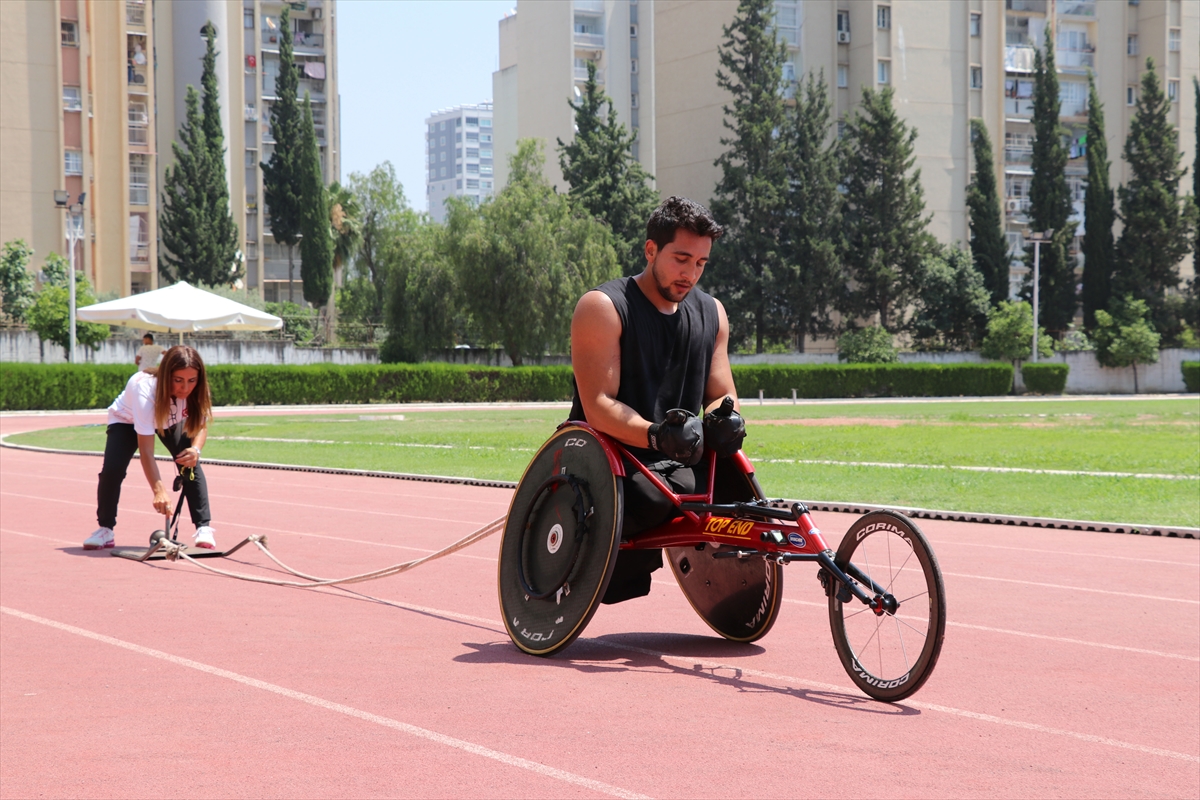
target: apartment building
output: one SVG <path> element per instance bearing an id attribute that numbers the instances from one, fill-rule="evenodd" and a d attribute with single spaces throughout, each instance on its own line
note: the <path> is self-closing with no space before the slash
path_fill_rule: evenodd
<path id="1" fill-rule="evenodd" d="M 495 178 L 493 108 L 490 101 L 475 105 L 467 105 L 436 111 L 426 119 L 426 163 L 427 167 L 426 188 L 428 213 L 438 223 L 445 222 L 446 212 L 445 202 L 452 197 L 463 197 L 477 204 L 494 194 Z"/>
<path id="2" fill-rule="evenodd" d="M 558 166 L 557 141 L 569 142 L 573 138 L 574 114 L 568 103 L 579 98 L 587 77 L 587 62 L 595 62 L 598 82 L 612 99 L 619 119 L 638 136 L 633 154 L 651 174 L 655 174 L 654 39 L 653 0 L 572 0 L 568 2 L 526 2 L 517 2 L 517 13 L 508 15 L 499 22 L 499 68 L 493 75 L 493 100 L 495 108 L 496 180 L 501 187 L 507 179 L 508 159 L 515 151 L 517 138 L 540 138 L 546 142 L 546 177 L 562 192 L 567 189 Z"/>
<path id="3" fill-rule="evenodd" d="M 1192 164 L 1196 150 L 1191 81 L 1200 71 L 1200 1 L 1188 0 L 776 0 L 776 31 L 788 47 L 787 76 L 823 72 L 832 92 L 839 127 L 860 103 L 862 87 L 893 87 L 898 113 L 919 132 L 914 149 L 934 236 L 946 243 L 969 241 L 966 189 L 973 173 L 969 120 L 983 118 L 992 136 L 997 174 L 1004 175 L 1006 226 L 1015 257 L 1022 252 L 1027 226 L 1033 51 L 1050 25 L 1056 46 L 1064 125 L 1072 132 L 1068 178 L 1080 223 L 1086 166 L 1087 70 L 1094 71 L 1104 105 L 1113 186 L 1128 181 L 1128 168 L 1121 157 L 1146 56 L 1153 56 L 1170 97 L 1186 166 Z M 605 65 L 621 56 L 611 32 L 631 14 L 637 13 L 639 142 L 641 156 L 663 195 L 682 194 L 708 203 L 718 179 L 726 93 L 717 87 L 718 49 L 737 10 L 737 0 L 613 0 L 547 4 L 519 1 L 516 14 L 500 22 L 500 70 L 493 76 L 497 109 L 497 162 L 503 162 L 521 136 L 568 140 L 571 119 L 560 111 L 572 91 L 563 59 L 584 52 L 580 31 L 605 30 Z M 610 79 L 606 86 L 627 126 L 634 121 L 620 87 Z M 1025 268 L 1014 261 L 1012 286 L 1019 285 Z M 559 175 L 552 162 L 546 173 Z"/>
<path id="4" fill-rule="evenodd" d="M 9 0 L 0 3 L 0 81 L 5 93 L 0 109 L 0 129 L 4 144 L 0 152 L 0 242 L 22 237 L 35 248 L 36 269 L 50 251 L 65 253 L 65 214 L 55 209 L 53 191 L 67 189 L 73 202 L 85 191 L 85 235 L 75 256 L 99 292 L 127 294 L 157 288 L 157 216 L 164 173 L 173 161 L 171 145 L 184 118 L 187 85 L 200 89 L 205 25 L 216 28 L 217 74 L 223 123 L 231 210 L 241 234 L 247 285 L 274 301 L 287 281 L 287 254 L 271 240 L 262 195 L 260 162 L 268 160 L 273 148 L 268 113 L 278 72 L 279 13 L 284 4 L 276 0 L 54 0 Z M 336 0 L 298 0 L 289 3 L 301 97 L 310 93 L 326 182 L 340 175 L 340 137 L 336 62 Z"/>
<path id="5" fill-rule="evenodd" d="M 156 287 L 156 214 L 158 144 L 153 100 L 156 86 L 152 59 L 156 46 L 151 4 L 143 0 L 98 3 L 93 0 L 33 1 L 0 3 L 0 84 L 3 88 L 0 122 L 0 242 L 23 238 L 36 250 L 32 268 L 38 271 L 51 251 L 67 256 L 66 213 L 55 206 L 54 191 L 67 190 L 72 205 L 85 195 L 83 237 L 77 243 L 76 265 L 101 293 L 117 292 L 123 295 Z"/>

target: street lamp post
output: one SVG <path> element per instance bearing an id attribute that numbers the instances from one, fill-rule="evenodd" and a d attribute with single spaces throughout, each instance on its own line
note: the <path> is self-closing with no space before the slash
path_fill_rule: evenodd
<path id="1" fill-rule="evenodd" d="M 66 231 L 69 251 L 69 267 L 70 273 L 68 279 L 69 311 L 69 344 L 68 355 L 70 364 L 76 362 L 76 278 L 75 255 L 77 244 L 84 234 L 83 206 L 87 193 L 81 193 L 76 204 L 69 205 L 69 193 L 61 190 L 55 190 L 54 195 L 56 206 L 68 211 Z"/>
<path id="2" fill-rule="evenodd" d="M 1033 309 L 1033 328 L 1031 362 L 1036 364 L 1038 360 L 1039 297 L 1040 279 L 1040 244 L 1051 240 L 1053 236 L 1053 230 L 1048 230 L 1043 232 L 1032 232 L 1027 236 L 1034 244 L 1035 254 L 1032 301 Z"/>

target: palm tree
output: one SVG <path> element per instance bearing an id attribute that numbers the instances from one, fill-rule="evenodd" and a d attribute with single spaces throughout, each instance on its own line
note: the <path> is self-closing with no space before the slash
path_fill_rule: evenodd
<path id="1" fill-rule="evenodd" d="M 327 323 L 326 342 L 336 343 L 336 301 L 337 289 L 342 285 L 343 275 L 343 267 L 355 254 L 362 238 L 361 213 L 357 200 L 349 189 L 340 186 L 337 181 L 329 186 L 330 206 L 330 219 L 334 242 L 334 289 L 329 298 L 326 316 Z"/>

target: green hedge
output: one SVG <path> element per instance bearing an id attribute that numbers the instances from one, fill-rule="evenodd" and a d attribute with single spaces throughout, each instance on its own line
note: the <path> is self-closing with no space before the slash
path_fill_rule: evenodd
<path id="1" fill-rule="evenodd" d="M 1186 390 L 1187 392 L 1192 393 L 1200 392 L 1200 361 L 1183 361 L 1181 367 Z"/>
<path id="2" fill-rule="evenodd" d="M 1060 395 L 1064 391 L 1070 366 L 1064 363 L 1025 363 L 1021 369 L 1022 378 L 1027 391 L 1045 395 Z"/>
<path id="3" fill-rule="evenodd" d="M 1010 364 L 1000 362 L 943 364 L 917 363 L 846 364 L 737 365 L 732 370 L 739 395 L 744 399 L 756 398 L 760 390 L 766 398 L 791 398 L 793 388 L 799 398 L 827 398 L 883 396 L 983 396 L 1008 394 L 1012 386 L 1013 370 Z"/>
<path id="4" fill-rule="evenodd" d="M 449 402 L 558 401 L 571 399 L 572 386 L 570 366 L 495 368 L 440 364 L 337 366 L 216 365 L 208 370 L 215 405 L 325 404 L 383 402 Z M 789 398 L 795 388 L 799 397 L 940 396 L 1007 394 L 1012 384 L 1012 368 L 1006 363 L 979 364 L 886 364 L 735 366 L 733 372 L 740 396 L 753 399 L 761 389 L 767 398 Z M 0 363 L 0 410 L 105 408 L 120 392 L 133 371 L 126 365 L 55 365 Z"/>

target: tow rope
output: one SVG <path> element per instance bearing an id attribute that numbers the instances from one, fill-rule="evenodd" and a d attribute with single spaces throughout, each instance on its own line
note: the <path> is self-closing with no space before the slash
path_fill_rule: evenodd
<path id="1" fill-rule="evenodd" d="M 397 564 L 370 572 L 343 578 L 322 578 L 301 572 L 286 565 L 269 550 L 266 534 L 252 534 L 228 551 L 227 555 L 247 544 L 253 544 L 277 565 L 294 576 L 305 579 L 305 582 L 276 579 L 219 569 L 208 565 L 188 554 L 183 546 L 168 539 L 163 539 L 157 548 L 170 560 L 183 559 L 205 570 L 222 576 L 271 585 L 307 588 L 359 583 L 403 573 L 416 567 L 452 554 L 476 543 L 503 529 L 507 517 L 500 517 L 457 541 L 435 552 L 417 559 Z"/>

